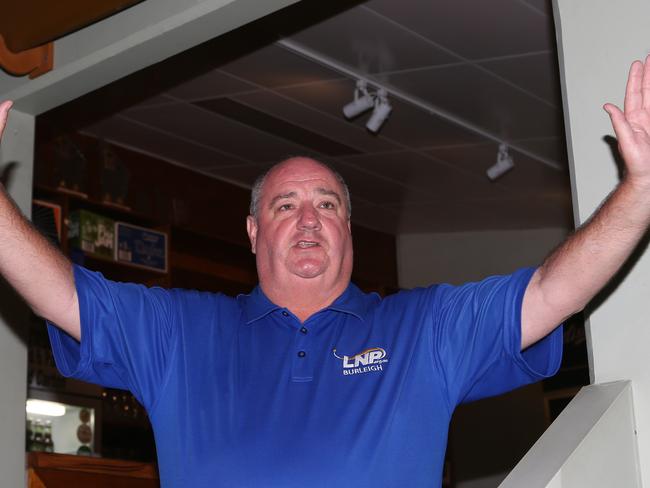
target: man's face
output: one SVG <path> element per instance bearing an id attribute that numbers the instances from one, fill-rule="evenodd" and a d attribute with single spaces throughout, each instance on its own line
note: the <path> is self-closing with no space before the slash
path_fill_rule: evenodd
<path id="1" fill-rule="evenodd" d="M 253 251 L 256 255 L 258 271 L 261 282 L 296 283 L 296 279 L 308 279 L 321 278 L 325 286 L 335 286 L 349 281 L 352 268 L 352 244 L 349 221 L 342 187 L 333 174 L 326 168 L 308 158 L 295 158 L 282 163 L 267 176 L 258 206 L 257 218 L 249 216 L 247 222 L 248 232 Z"/>

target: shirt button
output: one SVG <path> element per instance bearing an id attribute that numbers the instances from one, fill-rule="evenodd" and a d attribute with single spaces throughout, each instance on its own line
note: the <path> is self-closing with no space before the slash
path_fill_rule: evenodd
<path id="1" fill-rule="evenodd" d="M 303 327 L 301 327 L 300 332 L 304 334 L 307 334 L 308 330 L 307 328 Z"/>
<path id="2" fill-rule="evenodd" d="M 298 357 L 302 358 L 306 356 L 306 352 L 304 351 L 299 351 L 297 355 L 298 355 Z"/>
<path id="3" fill-rule="evenodd" d="M 285 317 L 288 317 L 289 315 L 290 314 L 286 311 L 282 311 L 282 315 Z"/>

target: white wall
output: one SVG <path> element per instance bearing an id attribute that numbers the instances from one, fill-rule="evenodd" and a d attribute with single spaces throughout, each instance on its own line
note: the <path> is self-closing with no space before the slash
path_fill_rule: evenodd
<path id="1" fill-rule="evenodd" d="M 604 384 L 592 385 L 583 388 L 499 487 L 504 488 L 538 487 L 553 488 L 608 488 L 614 487 L 637 488 L 641 486 L 639 475 L 633 404 L 632 386 L 628 380 Z"/>
<path id="2" fill-rule="evenodd" d="M 0 487 L 24 487 L 25 400 L 26 396 L 27 358 L 26 335 L 29 317 L 27 308 L 4 282 L 0 286 L 0 443 Z M 30 215 L 31 207 L 34 131 L 34 117 L 14 110 L 5 133 L 6 139 L 2 146 L 1 152 L 2 170 L 10 162 L 15 163 L 15 168 L 11 175 L 8 186 L 9 192 L 25 214 Z"/>
<path id="3" fill-rule="evenodd" d="M 556 0 L 554 5 L 561 74 L 563 82 L 563 98 L 572 180 L 574 209 L 578 222 L 584 221 L 618 182 L 618 171 L 609 148 L 602 137 L 613 134 L 609 120 L 601 106 L 608 101 L 622 105 L 627 74 L 631 62 L 635 59 L 642 59 L 650 50 L 650 2 L 644 0 Z M 650 290 L 650 256 L 644 251 L 631 271 L 624 278 L 618 287 L 590 316 L 588 331 L 591 359 L 592 378 L 597 383 L 628 379 L 632 380 L 643 484 L 650 487 L 650 363 L 647 358 L 650 344 L 649 302 Z"/>
<path id="4" fill-rule="evenodd" d="M 435 283 L 446 282 L 455 284 L 477 280 L 489 275 L 509 273 L 521 267 L 538 265 L 567 235 L 568 230 L 557 228 L 526 230 L 423 234 L 401 234 L 397 240 L 398 266 L 398 278 L 400 287 L 408 288 Z"/>

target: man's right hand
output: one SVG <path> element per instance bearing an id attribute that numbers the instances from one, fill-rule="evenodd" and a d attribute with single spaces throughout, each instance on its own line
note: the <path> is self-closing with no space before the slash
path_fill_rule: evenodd
<path id="1" fill-rule="evenodd" d="M 2 135 L 6 126 L 9 111 L 13 105 L 12 101 L 7 100 L 0 104 L 0 140 L 2 137 Z"/>

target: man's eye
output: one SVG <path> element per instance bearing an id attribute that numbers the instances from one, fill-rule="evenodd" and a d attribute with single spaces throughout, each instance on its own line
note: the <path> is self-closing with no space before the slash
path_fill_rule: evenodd
<path id="1" fill-rule="evenodd" d="M 285 211 L 289 210 L 294 206 L 291 204 L 289 202 L 278 207 L 278 210 L 281 211 Z"/>
<path id="2" fill-rule="evenodd" d="M 326 209 L 335 209 L 335 205 L 334 203 L 329 201 L 325 201 L 320 204 L 320 207 Z"/>

